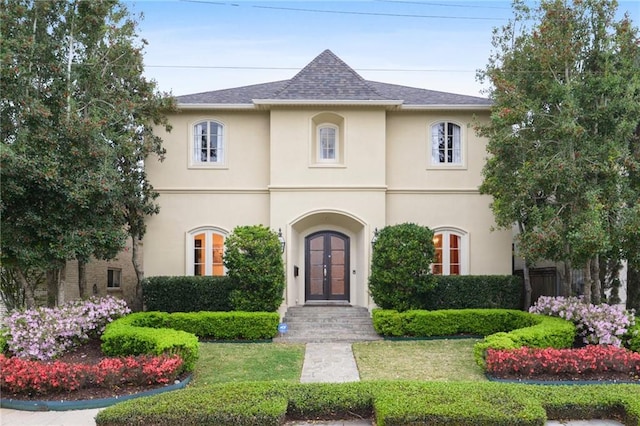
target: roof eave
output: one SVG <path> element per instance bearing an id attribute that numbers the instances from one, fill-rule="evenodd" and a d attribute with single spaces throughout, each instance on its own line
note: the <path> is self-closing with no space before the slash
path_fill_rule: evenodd
<path id="1" fill-rule="evenodd" d="M 491 105 L 473 104 L 432 104 L 426 105 L 414 104 L 412 105 L 402 105 L 401 109 L 404 110 L 455 110 L 468 111 L 472 110 L 491 111 Z"/>
<path id="2" fill-rule="evenodd" d="M 178 109 L 189 110 L 208 109 L 230 109 L 251 110 L 256 109 L 254 104 L 238 103 L 178 103 L 177 105 Z"/>
<path id="3" fill-rule="evenodd" d="M 331 99 L 324 100 L 312 99 L 253 99 L 253 103 L 258 106 L 267 106 L 271 105 L 275 106 L 292 105 L 337 105 L 370 106 L 399 106 L 403 104 L 403 100 L 353 100 Z"/>

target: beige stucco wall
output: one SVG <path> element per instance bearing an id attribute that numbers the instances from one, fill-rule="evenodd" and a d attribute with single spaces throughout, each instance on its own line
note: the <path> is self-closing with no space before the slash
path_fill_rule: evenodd
<path id="1" fill-rule="evenodd" d="M 284 255 L 287 279 L 284 306 L 304 303 L 304 240 L 312 233 L 323 230 L 339 231 L 351 238 L 350 302 L 362 306 L 372 306 L 367 289 L 373 229 L 404 222 L 413 222 L 433 228 L 452 228 L 464 233 L 469 252 L 465 271 L 470 274 L 511 274 L 511 232 L 490 231 L 494 223 L 487 196 L 480 195 L 478 190 L 485 156 L 485 141 L 474 134 L 471 124 L 475 114 L 487 114 L 479 111 L 387 111 L 381 107 L 280 107 L 265 111 L 186 111 L 172 117 L 173 131 L 164 135 L 167 157 L 163 163 L 147 162 L 149 177 L 160 194 L 160 214 L 149 218 L 144 253 L 146 275 L 184 275 L 187 270 L 187 233 L 197 227 L 212 226 L 227 234 L 240 225 L 264 224 L 275 231 L 281 228 L 287 243 Z M 189 166 L 191 127 L 200 119 L 214 119 L 225 124 L 226 162 L 223 167 L 205 169 Z M 441 120 L 456 122 L 462 130 L 464 164 L 460 167 L 438 168 L 430 165 L 430 125 Z M 339 164 L 319 165 L 314 160 L 314 118 L 328 113 L 341 119 L 341 158 Z M 300 274 L 294 276 L 295 266 Z"/>

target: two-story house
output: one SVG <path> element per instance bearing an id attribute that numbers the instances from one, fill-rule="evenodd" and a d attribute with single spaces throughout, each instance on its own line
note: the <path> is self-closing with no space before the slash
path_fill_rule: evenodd
<path id="1" fill-rule="evenodd" d="M 512 274 L 511 232 L 491 230 L 494 224 L 489 197 L 479 193 L 486 141 L 475 134 L 472 122 L 489 118 L 490 102 L 486 99 L 365 80 L 332 52 L 327 49 L 289 80 L 200 93 L 178 97 L 180 112 L 171 116 L 172 133 L 161 133 L 167 152 L 165 161 L 147 163 L 148 177 L 159 192 L 160 214 L 149 218 L 144 253 L 145 275 L 223 275 L 223 242 L 236 226 L 262 224 L 282 233 L 285 244 L 286 287 L 283 308 L 313 301 L 339 301 L 372 308 L 368 287 L 372 240 L 378 227 L 408 222 L 429 226 L 436 234 L 437 259 L 432 267 L 437 274 Z"/>

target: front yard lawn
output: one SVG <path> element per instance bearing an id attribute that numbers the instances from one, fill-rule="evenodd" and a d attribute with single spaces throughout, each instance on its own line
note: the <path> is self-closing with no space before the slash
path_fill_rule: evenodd
<path id="1" fill-rule="evenodd" d="M 475 362 L 473 356 L 473 345 L 479 341 L 475 339 L 437 339 L 433 340 L 385 341 L 355 343 L 352 347 L 362 381 L 382 380 L 446 381 L 482 381 L 487 380 L 482 370 Z"/>
<path id="2" fill-rule="evenodd" d="M 258 381 L 286 381 L 299 382 L 304 358 L 305 346 L 301 344 L 249 343 L 201 343 L 191 386 L 199 387 L 214 383 Z"/>

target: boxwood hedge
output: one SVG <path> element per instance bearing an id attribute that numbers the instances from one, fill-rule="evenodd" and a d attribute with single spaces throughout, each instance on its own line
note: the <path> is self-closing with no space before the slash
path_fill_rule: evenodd
<path id="1" fill-rule="evenodd" d="M 522 346 L 546 348 L 546 347 L 567 348 L 572 346 L 575 338 L 576 330 L 572 323 L 560 318 L 534 314 L 516 310 L 496 309 L 474 309 L 427 311 L 418 310 L 401 312 L 377 309 L 373 311 L 373 327 L 379 334 L 389 337 L 427 337 L 465 334 L 487 336 L 474 346 L 475 360 L 484 367 L 484 354 L 488 348 L 501 349 L 518 348 Z"/>
<path id="2" fill-rule="evenodd" d="M 296 384 L 277 382 L 253 382 L 222 384 L 187 389 L 123 402 L 99 412 L 96 419 L 97 426 L 144 425 L 257 425 L 281 425 L 292 419 L 315 420 L 319 419 L 374 418 L 378 426 L 394 426 L 424 424 L 435 425 L 505 425 L 544 425 L 548 419 L 616 418 L 629 426 L 637 426 L 640 421 L 640 385 L 549 386 L 509 384 L 490 382 L 425 382 L 395 381 L 391 382 L 363 382 L 332 384 Z"/>
<path id="3" fill-rule="evenodd" d="M 177 313 L 155 312 L 137 312 L 121 318 L 109 324 L 102 336 L 102 350 L 109 356 L 149 354 L 179 354 L 184 360 L 186 371 L 192 371 L 198 356 L 198 338 L 212 340 L 253 340 L 270 339 L 276 336 L 279 317 L 278 313 L 255 312 L 209 312 Z"/>

